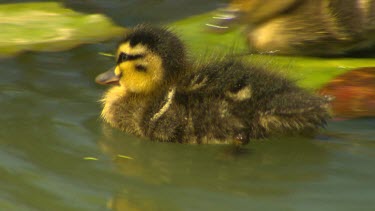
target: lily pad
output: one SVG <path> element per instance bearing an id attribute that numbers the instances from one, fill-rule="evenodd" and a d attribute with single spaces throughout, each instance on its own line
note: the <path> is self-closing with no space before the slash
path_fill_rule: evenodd
<path id="1" fill-rule="evenodd" d="M 237 53 L 241 52 L 243 53 L 246 51 L 247 47 L 245 39 L 245 36 L 242 32 L 244 27 L 239 27 L 224 33 L 219 34 L 211 32 L 210 28 L 205 25 L 210 22 L 212 16 L 216 15 L 213 11 L 209 13 L 203 14 L 195 16 L 175 22 L 171 26 L 180 36 L 187 45 L 190 51 L 194 53 L 195 56 L 198 56 L 210 54 L 211 51 L 229 53 Z"/>
<path id="2" fill-rule="evenodd" d="M 45 3 L 38 2 L 34 3 L 26 3 L 4 4 L 0 4 L 0 26 L 1 30 L 0 37 L 0 56 L 13 55 L 22 51 L 30 50 L 39 51 L 56 51 L 68 49 L 80 44 L 101 41 L 112 38 L 119 35 L 124 32 L 124 28 L 116 26 L 106 17 L 100 14 L 93 14 L 89 15 L 79 13 L 64 7 L 60 3 L 50 2 Z"/>
<path id="3" fill-rule="evenodd" d="M 255 54 L 249 55 L 244 33 L 243 35 L 243 26 L 239 26 L 226 33 L 219 34 L 210 32 L 206 26 L 212 19 L 211 17 L 215 15 L 215 11 L 201 15 L 195 16 L 176 22 L 172 24 L 172 28 L 179 33 L 181 37 L 187 44 L 189 49 L 195 57 L 201 57 L 205 55 L 212 55 L 211 51 L 220 54 L 230 53 L 235 54 L 245 55 L 248 60 L 256 64 L 263 63 L 267 63 L 275 69 L 283 72 L 296 80 L 300 86 L 313 90 L 317 90 L 335 77 L 352 69 L 360 67 L 375 66 L 375 58 L 325 58 L 303 57 L 293 57 L 270 55 Z"/>

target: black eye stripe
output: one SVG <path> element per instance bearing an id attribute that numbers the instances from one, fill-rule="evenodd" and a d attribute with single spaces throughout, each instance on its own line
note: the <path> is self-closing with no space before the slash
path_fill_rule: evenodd
<path id="1" fill-rule="evenodd" d="M 139 64 L 138 64 L 136 65 L 135 66 L 136 70 L 140 72 L 146 72 L 147 71 L 147 67 L 143 65 Z"/>
<path id="2" fill-rule="evenodd" d="M 139 54 L 133 55 L 127 54 L 123 52 L 121 52 L 118 58 L 117 63 L 118 64 L 123 62 L 126 61 L 134 60 L 144 57 L 144 55 L 143 54 Z"/>

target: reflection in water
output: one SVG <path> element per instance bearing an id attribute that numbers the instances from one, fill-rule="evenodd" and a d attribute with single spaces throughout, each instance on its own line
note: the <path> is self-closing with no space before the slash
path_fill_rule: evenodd
<path id="1" fill-rule="evenodd" d="M 152 196 L 150 193 L 146 194 L 135 189 L 125 189 L 120 192 L 115 194 L 113 198 L 109 200 L 107 207 L 111 210 L 118 211 L 163 211 L 168 210 L 175 211 L 184 210 L 180 208 L 174 205 L 172 200 L 159 199 L 157 193 L 152 193 Z M 173 196 L 169 197 L 173 199 Z"/>
<path id="2" fill-rule="evenodd" d="M 98 142 L 100 147 L 112 160 L 119 172 L 128 180 L 130 184 L 125 184 L 122 191 L 114 196 L 112 200 L 113 207 L 134 206 L 144 199 L 147 201 L 155 197 L 154 193 L 142 192 L 131 184 L 134 180 L 146 183 L 150 189 L 162 189 L 168 186 L 178 187 L 180 189 L 194 189 L 202 193 L 209 192 L 222 193 L 244 197 L 258 197 L 264 195 L 282 196 L 296 191 L 289 184 L 301 183 L 316 180 L 321 178 L 322 169 L 326 168 L 327 158 L 326 151 L 311 140 L 296 138 L 291 138 L 280 140 L 276 138 L 265 141 L 255 141 L 244 148 L 243 153 L 238 154 L 231 150 L 229 146 L 219 145 L 215 146 L 160 143 L 136 139 L 104 126 L 105 135 Z M 152 206 L 152 201 L 141 206 Z M 137 196 L 134 200 L 133 193 Z M 172 204 L 166 202 L 170 207 Z"/>

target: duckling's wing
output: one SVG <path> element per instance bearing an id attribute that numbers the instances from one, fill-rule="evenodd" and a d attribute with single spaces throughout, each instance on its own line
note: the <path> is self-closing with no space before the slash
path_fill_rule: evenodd
<path id="1" fill-rule="evenodd" d="M 249 73 L 251 73 L 248 66 L 247 66 L 238 60 L 232 59 L 234 60 L 226 60 L 212 61 L 208 63 L 200 65 L 186 75 L 179 84 L 179 88 L 184 92 L 193 94 L 206 95 L 222 95 L 229 91 L 230 92 L 236 92 L 246 86 L 249 82 Z"/>

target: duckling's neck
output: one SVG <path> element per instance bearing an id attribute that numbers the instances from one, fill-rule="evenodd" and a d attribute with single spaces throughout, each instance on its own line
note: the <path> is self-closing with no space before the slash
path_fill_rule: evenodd
<path id="1" fill-rule="evenodd" d="M 103 105 L 102 116 L 105 120 L 113 126 L 122 128 L 118 124 L 118 116 L 123 115 L 125 108 L 125 113 L 132 113 L 137 116 L 135 113 L 139 112 L 143 113 L 144 110 L 148 110 L 149 105 L 153 106 L 158 104 L 162 104 L 163 100 L 167 96 L 168 90 L 166 87 L 159 87 L 161 88 L 152 92 L 140 93 L 132 92 L 121 86 L 115 86 L 108 90 L 104 95 L 102 101 Z"/>
<path id="2" fill-rule="evenodd" d="M 160 86 L 159 86 L 153 90 L 148 92 L 134 92 L 128 91 L 127 96 L 136 98 L 145 99 L 153 99 L 158 98 L 167 94 L 171 87 L 175 87 L 171 85 L 162 85 Z"/>

